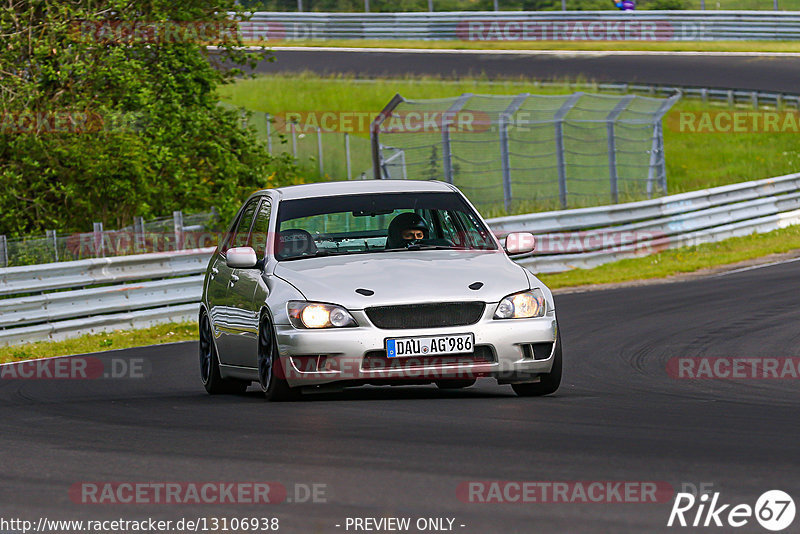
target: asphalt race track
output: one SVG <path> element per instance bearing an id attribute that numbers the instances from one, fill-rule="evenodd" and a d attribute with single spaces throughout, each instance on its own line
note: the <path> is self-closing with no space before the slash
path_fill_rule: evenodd
<path id="1" fill-rule="evenodd" d="M 489 380 L 461 392 L 443 392 L 428 386 L 355 389 L 288 404 L 267 403 L 253 390 L 244 397 L 208 397 L 199 383 L 195 342 L 105 353 L 102 360 L 140 361 L 144 378 L 81 380 L 0 380 L 2 483 L 0 494 L 5 517 L 66 519 L 278 516 L 282 532 L 343 532 L 346 517 L 455 517 L 455 531 L 464 533 L 693 532 L 665 526 L 672 503 L 573 503 L 479 504 L 460 501 L 455 491 L 461 482 L 476 480 L 527 481 L 663 481 L 679 492 L 682 483 L 711 483 L 723 502 L 753 504 L 765 490 L 778 489 L 800 496 L 800 440 L 798 380 L 682 380 L 669 377 L 666 364 L 673 356 L 800 357 L 800 261 L 686 282 L 559 295 L 556 300 L 563 336 L 566 380 L 556 396 L 521 399 Z M 69 487 L 83 481 L 278 481 L 291 490 L 295 484 L 326 484 L 325 502 L 263 505 L 86 505 L 70 501 Z M 736 532 L 766 532 L 753 521 Z M 797 521 L 784 532 L 798 532 Z M 731 532 L 731 527 L 703 531 Z"/>
<path id="2" fill-rule="evenodd" d="M 274 51 L 276 62 L 259 62 L 255 72 L 262 73 L 311 71 L 321 74 L 347 73 L 365 77 L 430 75 L 456 78 L 483 75 L 493 79 L 501 78 L 554 79 L 560 80 L 580 78 L 602 82 L 621 82 L 684 86 L 733 88 L 737 89 L 796 93 L 800 84 L 800 55 L 738 55 L 734 54 L 646 53 L 613 54 L 600 52 L 520 53 L 480 53 L 461 51 L 455 53 L 398 51 L 356 51 L 301 49 L 290 50 L 278 49 Z"/>

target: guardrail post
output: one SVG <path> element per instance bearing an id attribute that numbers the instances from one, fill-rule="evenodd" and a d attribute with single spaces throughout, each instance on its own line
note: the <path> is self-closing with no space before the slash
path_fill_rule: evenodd
<path id="1" fill-rule="evenodd" d="M 0 235 L 0 266 L 4 267 L 8 267 L 9 263 L 8 254 L 7 239 L 5 235 Z"/>
<path id="2" fill-rule="evenodd" d="M 567 205 L 567 195 L 566 166 L 564 146 L 563 127 L 564 119 L 569 110 L 574 106 L 584 93 L 580 92 L 576 92 L 569 97 L 554 115 L 554 124 L 559 187 L 559 198 L 562 209 L 566 209 Z"/>
<path id="3" fill-rule="evenodd" d="M 266 132 L 268 152 L 272 153 L 272 146 L 271 129 L 271 125 L 272 119 L 270 113 L 265 113 L 266 125 Z"/>
<path id="4" fill-rule="evenodd" d="M 463 94 L 453 103 L 445 114 L 442 121 L 442 153 L 444 176 L 445 181 L 452 184 L 453 182 L 451 144 L 449 127 L 452 121 L 452 115 L 459 112 L 466 103 L 468 99 L 472 97 L 472 93 Z"/>
<path id="5" fill-rule="evenodd" d="M 779 92 L 776 96 L 776 110 L 778 111 L 782 111 L 783 107 L 783 94 Z"/>
<path id="6" fill-rule="evenodd" d="M 321 133 L 321 128 L 317 127 L 318 162 L 319 168 L 320 177 L 324 176 L 323 151 L 323 147 Z"/>
<path id="7" fill-rule="evenodd" d="M 727 93 L 727 98 L 728 106 L 731 107 L 731 108 L 735 106 L 735 100 L 734 91 L 732 90 L 728 90 Z"/>
<path id="8" fill-rule="evenodd" d="M 134 251 L 137 253 L 142 253 L 145 251 L 146 243 L 145 236 L 144 221 L 142 217 L 138 216 L 134 218 Z"/>
<path id="9" fill-rule="evenodd" d="M 54 259 L 55 263 L 59 261 L 58 250 L 57 234 L 56 230 L 46 230 L 46 235 L 47 239 L 51 241 L 53 245 Z"/>
<path id="10" fill-rule="evenodd" d="M 183 216 L 182 211 L 173 211 L 173 222 L 175 241 L 175 250 L 177 251 L 183 249 Z"/>
<path id="11" fill-rule="evenodd" d="M 104 246 L 104 241 L 103 226 L 102 222 L 93 222 L 93 236 L 95 253 L 95 257 L 105 257 Z"/>
<path id="12" fill-rule="evenodd" d="M 751 94 L 751 102 L 754 110 L 757 110 L 759 106 L 759 102 L 758 93 L 754 90 Z"/>
<path id="13" fill-rule="evenodd" d="M 618 203 L 618 179 L 616 159 L 616 146 L 615 123 L 621 113 L 626 109 L 629 104 L 635 97 L 635 95 L 627 95 L 619 101 L 606 118 L 607 135 L 609 170 L 610 187 L 611 199 L 612 203 Z"/>
<path id="14" fill-rule="evenodd" d="M 350 142 L 349 133 L 345 131 L 344 136 L 345 150 L 346 172 L 347 180 L 352 180 L 352 172 L 350 150 Z"/>
<path id="15" fill-rule="evenodd" d="M 499 136 L 504 199 L 504 204 L 506 211 L 510 210 L 512 199 L 512 189 L 510 173 L 510 156 L 508 142 L 508 122 L 520 107 L 530 95 L 529 93 L 523 93 L 516 96 L 509 105 L 499 116 Z"/>

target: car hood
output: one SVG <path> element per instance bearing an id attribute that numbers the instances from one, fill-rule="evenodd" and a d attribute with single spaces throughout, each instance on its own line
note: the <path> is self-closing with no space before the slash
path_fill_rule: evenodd
<path id="1" fill-rule="evenodd" d="M 406 251 L 310 258 L 277 263 L 274 274 L 290 283 L 303 293 L 308 300 L 339 304 L 350 309 L 362 309 L 368 306 L 411 303 L 474 300 L 497 302 L 508 294 L 529 288 L 529 281 L 523 269 L 511 261 L 503 252 L 434 250 L 436 251 Z M 368 296 L 356 293 L 356 289 L 374 290 L 374 295 Z M 467 287 L 476 282 L 482 282 L 483 286 L 476 290 Z"/>

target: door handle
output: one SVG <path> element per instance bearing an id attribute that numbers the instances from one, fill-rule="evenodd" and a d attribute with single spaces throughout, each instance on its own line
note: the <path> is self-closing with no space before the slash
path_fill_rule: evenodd
<path id="1" fill-rule="evenodd" d="M 233 286 L 239 279 L 238 275 L 232 274 L 230 278 L 230 286 Z"/>
<path id="2" fill-rule="evenodd" d="M 218 268 L 214 267 L 213 266 L 211 270 L 211 274 L 210 278 L 212 278 L 213 279 L 219 272 Z"/>

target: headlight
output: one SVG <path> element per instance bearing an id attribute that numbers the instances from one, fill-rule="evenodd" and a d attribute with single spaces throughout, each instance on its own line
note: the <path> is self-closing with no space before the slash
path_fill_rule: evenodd
<path id="1" fill-rule="evenodd" d="M 537 288 L 532 290 L 522 292 L 507 296 L 500 301 L 494 314 L 494 319 L 509 319 L 528 318 L 543 317 L 546 311 L 546 302 L 543 294 L 541 290 Z"/>
<path id="2" fill-rule="evenodd" d="M 297 328 L 308 328 L 313 329 L 337 327 L 348 327 L 357 326 L 357 323 L 348 311 L 340 306 L 322 303 L 299 301 L 290 301 L 288 304 L 288 313 L 291 323 Z"/>

